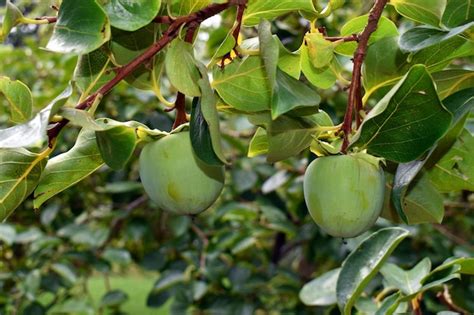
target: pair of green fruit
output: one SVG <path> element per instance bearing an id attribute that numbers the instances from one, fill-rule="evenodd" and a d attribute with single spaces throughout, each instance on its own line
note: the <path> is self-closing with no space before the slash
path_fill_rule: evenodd
<path id="1" fill-rule="evenodd" d="M 316 159 L 310 164 L 305 174 L 304 183 L 304 190 L 305 200 L 311 215 L 315 222 L 330 235 L 338 237 L 354 237 L 369 229 L 377 219 L 382 209 L 384 192 L 384 176 L 379 164 L 378 160 L 366 154 L 330 156 Z M 150 197 L 161 209 L 178 214 L 197 214 L 205 210 L 215 202 L 224 187 L 224 166 L 210 166 L 203 163 L 194 156 L 188 132 L 175 133 L 145 146 L 140 156 L 140 177 L 146 192 Z"/>

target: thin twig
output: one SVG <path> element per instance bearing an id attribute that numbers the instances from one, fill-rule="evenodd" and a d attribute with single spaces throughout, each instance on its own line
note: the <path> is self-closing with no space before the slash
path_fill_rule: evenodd
<path id="1" fill-rule="evenodd" d="M 436 297 L 452 311 L 465 315 L 471 314 L 470 312 L 455 304 L 452 299 L 447 285 L 443 285 L 443 291 L 437 293 Z"/>
<path id="2" fill-rule="evenodd" d="M 439 232 L 445 236 L 447 238 L 453 242 L 459 245 L 467 247 L 473 250 L 474 250 L 474 246 L 470 242 L 463 238 L 455 234 L 445 226 L 440 224 L 433 224 L 433 228 L 434 228 Z"/>
<path id="3" fill-rule="evenodd" d="M 202 248 L 200 258 L 200 268 L 201 272 L 204 272 L 206 267 L 206 254 L 207 248 L 209 244 L 209 240 L 206 234 L 193 222 L 191 225 L 191 229 L 194 231 L 201 241 L 203 245 Z"/>
<path id="4" fill-rule="evenodd" d="M 368 46 L 368 41 L 371 35 L 377 28 L 378 22 L 385 6 L 388 0 L 376 0 L 369 14 L 368 23 L 362 32 L 358 37 L 358 45 L 353 58 L 353 67 L 352 78 L 349 93 L 347 107 L 344 118 L 344 122 L 341 130 L 344 132 L 344 139 L 342 147 L 342 152 L 346 153 L 349 142 L 349 137 L 352 131 L 352 120 L 354 108 L 356 112 L 356 117 L 358 117 L 358 112 L 362 109 L 361 88 L 361 70 Z"/>
<path id="5" fill-rule="evenodd" d="M 238 39 L 242 25 L 243 15 L 247 5 L 247 0 L 241 0 L 237 7 L 236 21 L 236 25 L 232 33 L 233 38 L 235 43 L 233 48 L 232 49 L 232 50 L 238 57 L 242 57 L 240 53 L 237 49 L 238 43 Z M 221 67 L 223 67 L 225 63 L 226 60 L 232 60 L 231 53 L 229 52 L 222 57 L 221 63 Z"/>
<path id="6" fill-rule="evenodd" d="M 339 37 L 333 37 L 329 36 L 323 37 L 327 40 L 333 42 L 340 41 L 344 42 L 359 41 L 359 37 L 357 34 L 353 34 L 349 36 Z"/>
<path id="7" fill-rule="evenodd" d="M 188 26 L 202 23 L 206 19 L 217 14 L 234 5 L 241 5 L 242 0 L 230 0 L 229 2 L 223 3 L 214 3 L 200 10 L 185 16 L 179 17 L 173 21 L 160 39 L 151 46 L 142 54 L 137 57 L 127 64 L 120 68 L 116 73 L 115 77 L 113 78 L 75 107 L 77 109 L 83 110 L 89 108 L 97 96 L 98 95 L 106 95 L 119 83 L 139 67 L 147 62 L 152 58 L 174 39 L 178 36 L 180 29 L 184 26 Z M 64 119 L 56 124 L 48 131 L 49 143 L 51 147 L 56 138 L 64 127 L 69 121 Z"/>

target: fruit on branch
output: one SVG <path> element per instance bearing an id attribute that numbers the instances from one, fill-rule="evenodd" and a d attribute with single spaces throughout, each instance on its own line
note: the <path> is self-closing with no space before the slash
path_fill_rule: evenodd
<path id="1" fill-rule="evenodd" d="M 356 153 L 358 154 L 321 157 L 313 161 L 307 169 L 304 178 L 304 197 L 311 216 L 320 227 L 329 234 L 336 237 L 354 237 L 368 230 L 374 223 L 379 216 L 382 209 L 384 197 L 384 173 L 379 165 L 380 159 L 364 153 Z"/>
<path id="2" fill-rule="evenodd" d="M 194 156 L 191 144 L 189 132 L 181 132 L 176 134 L 171 134 L 155 142 L 146 145 L 140 155 L 139 167 L 140 177 L 145 190 L 149 196 L 161 209 L 178 214 L 196 214 L 205 210 L 213 204 L 221 193 L 224 183 L 224 166 L 210 166 L 203 163 Z"/>

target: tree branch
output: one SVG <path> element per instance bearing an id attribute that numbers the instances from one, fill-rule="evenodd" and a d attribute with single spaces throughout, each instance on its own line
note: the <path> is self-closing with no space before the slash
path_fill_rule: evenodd
<path id="1" fill-rule="evenodd" d="M 151 46 L 142 54 L 137 57 L 127 64 L 117 70 L 115 77 L 105 84 L 100 88 L 75 107 L 77 109 L 84 110 L 90 107 L 98 95 L 104 95 L 110 92 L 117 84 L 128 76 L 140 66 L 148 61 L 159 52 L 175 38 L 178 36 L 180 29 L 184 26 L 190 27 L 194 25 L 198 25 L 208 18 L 221 12 L 234 5 L 242 5 L 242 0 L 230 0 L 229 2 L 223 3 L 214 3 L 198 11 L 185 16 L 180 17 L 174 20 L 163 34 L 161 38 Z M 48 130 L 49 145 L 52 146 L 56 138 L 64 127 L 69 122 L 67 119 L 63 119 Z"/>
<path id="2" fill-rule="evenodd" d="M 452 311 L 457 312 L 461 314 L 466 315 L 470 314 L 470 312 L 455 304 L 452 299 L 448 289 L 448 285 L 444 285 L 443 287 L 443 291 L 436 294 L 436 297 L 445 305 Z"/>
<path id="3" fill-rule="evenodd" d="M 362 108 L 361 89 L 361 70 L 368 46 L 368 41 L 371 35 L 377 28 L 378 23 L 384 8 L 387 3 L 387 0 L 376 0 L 369 14 L 368 23 L 362 32 L 358 37 L 358 45 L 353 58 L 353 69 L 351 82 L 349 92 L 348 102 L 343 124 L 342 129 L 344 133 L 344 139 L 342 148 L 342 152 L 346 153 L 349 142 L 349 136 L 352 131 L 352 120 L 354 108 L 356 112 L 357 124 L 360 125 L 360 119 L 358 113 Z"/>

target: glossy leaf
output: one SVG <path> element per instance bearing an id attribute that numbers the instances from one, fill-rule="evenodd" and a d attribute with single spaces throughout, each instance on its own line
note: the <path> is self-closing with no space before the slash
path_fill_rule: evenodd
<path id="1" fill-rule="evenodd" d="M 392 0 L 390 3 L 394 6 L 398 13 L 412 20 L 420 23 L 438 26 L 443 15 L 446 6 L 447 0 Z"/>
<path id="2" fill-rule="evenodd" d="M 166 73 L 172 85 L 185 95 L 192 96 L 200 96 L 201 94 L 197 81 L 200 79 L 200 74 L 194 59 L 193 47 L 191 44 L 179 39 L 175 39 L 169 46 L 167 53 L 166 52 L 165 65 Z"/>
<path id="3" fill-rule="evenodd" d="M 104 294 L 104 295 L 101 299 L 100 306 L 105 307 L 115 308 L 126 302 L 129 299 L 128 294 L 121 290 L 111 290 Z"/>
<path id="4" fill-rule="evenodd" d="M 110 39 L 110 22 L 103 8 L 94 0 L 81 0 L 79 6 L 76 0 L 63 0 L 59 9 L 58 19 L 54 27 L 53 33 L 46 47 L 49 50 L 61 53 L 86 54 L 95 50 L 101 46 Z"/>
<path id="5" fill-rule="evenodd" d="M 382 229 L 374 233 L 364 240 L 344 261 L 338 278 L 336 290 L 338 304 L 341 311 L 344 315 L 350 315 L 355 302 L 369 282 L 376 274 L 384 262 L 403 239 L 408 236 L 408 231 L 396 227 Z"/>
<path id="6" fill-rule="evenodd" d="M 474 275 L 474 258 L 470 257 L 451 257 L 446 260 L 439 266 L 434 269 L 433 272 L 437 272 L 444 269 L 449 268 L 454 265 L 459 265 L 460 267 L 459 272 L 463 274 Z"/>
<path id="7" fill-rule="evenodd" d="M 1 25 L 0 34 L 0 41 L 4 41 L 9 34 L 12 28 L 21 23 L 23 16 L 22 12 L 13 4 L 12 4 L 10 0 L 6 0 L 6 10 L 3 16 L 2 27 Z"/>
<path id="8" fill-rule="evenodd" d="M 41 175 L 46 164 L 45 156 L 27 151 L 26 149 L 19 148 L 17 149 L 0 149 L 0 222 L 5 220 L 32 192 L 38 183 Z"/>
<path id="9" fill-rule="evenodd" d="M 300 51 L 293 52 L 289 51 L 281 42 L 282 41 L 278 40 L 279 48 L 279 56 L 278 65 L 279 69 L 283 71 L 291 76 L 296 79 L 300 78 L 301 69 L 300 56 Z"/>
<path id="10" fill-rule="evenodd" d="M 223 69 L 217 68 L 213 71 L 213 80 L 212 85 L 224 102 L 236 109 L 247 112 L 255 112 L 269 109 L 271 102 L 271 95 L 272 89 L 267 77 L 263 60 L 257 56 L 251 56 L 241 60 L 234 59 L 232 63 L 226 65 Z"/>
<path id="11" fill-rule="evenodd" d="M 315 10 L 311 0 L 269 0 L 265 1 L 255 0 L 249 0 L 248 3 L 247 8 L 244 13 L 244 17 L 243 21 L 245 26 L 253 26 L 258 24 L 261 19 L 265 19 L 270 20 L 282 15 L 300 10 L 309 12 L 314 14 Z"/>
<path id="12" fill-rule="evenodd" d="M 400 303 L 399 299 L 400 299 L 401 295 L 400 292 L 398 292 L 391 295 L 384 299 L 380 306 L 377 310 L 374 315 L 389 315 L 394 314 L 398 307 Z"/>
<path id="13" fill-rule="evenodd" d="M 284 114 L 294 110 L 303 109 L 310 109 L 317 111 L 319 103 L 321 99 L 317 92 L 300 81 L 295 79 L 281 70 L 278 70 L 276 80 L 276 90 L 273 96 L 271 112 L 272 112 L 272 119 L 275 119 Z"/>
<path id="14" fill-rule="evenodd" d="M 44 171 L 39 184 L 34 193 L 34 207 L 38 208 L 47 200 L 75 184 L 91 174 L 103 165 L 103 161 L 97 145 L 94 131 L 90 130 L 82 130 L 78 137 L 75 145 L 68 151 L 58 155 L 50 159 Z"/>
<path id="15" fill-rule="evenodd" d="M 48 126 L 50 119 L 59 109 L 71 95 L 73 91 L 73 87 L 69 84 L 67 88 L 59 95 L 47 106 L 38 113 L 30 120 L 23 124 L 0 130 L 0 148 L 16 148 L 34 146 L 45 140 Z"/>
<path id="16" fill-rule="evenodd" d="M 420 26 L 412 28 L 407 31 L 400 36 L 399 43 L 401 49 L 408 52 L 414 52 L 431 46 L 447 40 L 455 36 L 459 35 L 473 26 L 474 26 L 474 22 L 472 22 L 446 31 L 425 26 Z"/>
<path id="17" fill-rule="evenodd" d="M 470 1 L 460 0 L 448 0 L 446 8 L 442 17 L 442 22 L 445 26 L 450 27 L 454 27 L 474 21 L 474 2 Z"/>
<path id="18" fill-rule="evenodd" d="M 0 99 L 5 98 L 9 106 L 10 116 L 10 120 L 15 123 L 23 123 L 31 118 L 33 102 L 32 95 L 30 90 L 25 84 L 18 80 L 14 81 L 7 77 L 0 76 Z"/>
<path id="19" fill-rule="evenodd" d="M 382 39 L 382 38 L 398 36 L 398 31 L 396 25 L 390 20 L 386 17 L 382 16 L 379 21 L 376 29 L 371 35 L 369 39 L 369 45 L 370 45 Z M 368 21 L 368 15 L 363 15 L 352 19 L 342 26 L 341 31 L 340 29 L 341 36 L 349 36 L 353 34 L 358 34 L 363 31 Z M 357 46 L 357 42 L 345 42 L 347 43 L 342 43 L 336 46 L 335 51 L 338 53 L 349 56 L 353 55 Z"/>
<path id="20" fill-rule="evenodd" d="M 149 24 L 158 14 L 161 4 L 161 0 L 137 0 L 133 1 L 125 0 L 112 0 L 104 3 L 104 8 L 110 20 L 111 26 L 128 31 L 134 31 Z"/>
<path id="21" fill-rule="evenodd" d="M 212 143 L 209 125 L 203 115 L 201 108 L 201 102 L 200 98 L 194 98 L 192 108 L 190 126 L 190 132 L 191 142 L 193 149 L 194 154 L 203 162 L 209 165 L 222 165 L 222 161 L 218 158 L 213 148 Z"/>
<path id="22" fill-rule="evenodd" d="M 299 294 L 300 299 L 305 305 L 314 306 L 325 306 L 334 304 L 337 302 L 336 293 L 336 286 L 339 275 L 341 268 L 337 268 L 327 272 L 309 282 L 304 285 Z"/>
<path id="23" fill-rule="evenodd" d="M 365 119 L 353 140 L 352 147 L 367 148 L 369 153 L 400 163 L 409 162 L 418 158 L 425 152 L 440 138 L 444 135 L 450 125 L 452 116 L 439 100 L 431 77 L 424 66 L 419 65 L 413 67 L 370 112 Z"/>
<path id="24" fill-rule="evenodd" d="M 258 26 L 259 49 L 261 57 L 263 60 L 268 81 L 272 89 L 272 98 L 275 91 L 276 83 L 277 68 L 279 55 L 279 50 L 278 39 L 273 37 L 271 30 L 271 23 L 263 19 Z"/>

